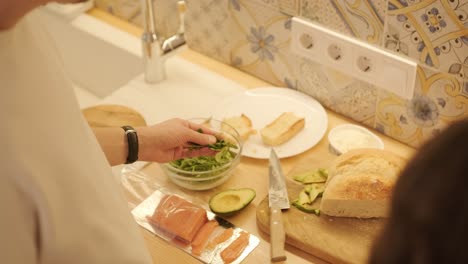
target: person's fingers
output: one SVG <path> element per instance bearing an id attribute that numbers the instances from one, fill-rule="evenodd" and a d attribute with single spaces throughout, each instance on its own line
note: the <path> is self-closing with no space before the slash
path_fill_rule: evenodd
<path id="1" fill-rule="evenodd" d="M 187 133 L 189 133 L 189 137 L 188 141 L 191 142 L 201 145 L 207 145 L 216 143 L 217 139 L 214 135 L 210 134 L 208 134 L 200 133 L 194 130 L 191 130 Z"/>
<path id="2" fill-rule="evenodd" d="M 188 120 L 188 125 L 190 129 L 197 131 L 198 131 L 200 128 L 203 134 L 208 134 L 216 136 L 218 132 L 217 132 L 202 124 L 193 123 L 189 121 Z"/>

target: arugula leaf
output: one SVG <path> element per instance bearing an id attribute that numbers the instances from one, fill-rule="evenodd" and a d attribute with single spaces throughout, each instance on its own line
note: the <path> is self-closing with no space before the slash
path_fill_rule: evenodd
<path id="1" fill-rule="evenodd" d="M 170 165 L 178 169 L 189 172 L 204 172 L 218 168 L 219 168 L 231 162 L 235 158 L 237 154 L 230 149 L 232 148 L 237 149 L 237 146 L 231 143 L 225 145 L 213 156 L 201 156 L 181 159 L 170 162 Z M 220 170 L 222 171 L 217 171 L 212 174 L 186 175 L 184 176 L 201 177 L 210 177 L 222 172 L 225 170 Z"/>

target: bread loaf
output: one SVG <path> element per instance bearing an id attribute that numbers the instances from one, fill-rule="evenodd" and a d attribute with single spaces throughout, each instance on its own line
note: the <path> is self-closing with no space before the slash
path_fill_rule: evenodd
<path id="1" fill-rule="evenodd" d="M 305 119 L 301 117 L 297 116 L 291 112 L 284 112 L 272 122 L 265 127 L 261 130 L 261 134 L 262 140 L 264 144 L 273 146 L 282 144 L 289 140 L 293 137 L 303 129 L 305 125 Z"/>
<path id="2" fill-rule="evenodd" d="M 249 136 L 256 133 L 256 130 L 252 128 L 252 122 L 249 117 L 248 117 L 244 114 L 239 115 L 241 116 L 236 116 L 230 117 L 223 119 L 223 121 L 234 128 L 239 134 L 242 141 L 243 141 L 247 140 Z M 229 130 L 229 128 L 224 124 L 222 124 L 222 130 L 227 131 L 225 130 Z"/>
<path id="3" fill-rule="evenodd" d="M 321 206 L 321 212 L 330 216 L 368 218 L 381 217 L 387 217 L 393 189 L 399 175 L 405 164 L 404 159 L 388 151 L 377 149 L 354 149 L 338 157 L 329 169 L 329 177 L 322 197 Z"/>

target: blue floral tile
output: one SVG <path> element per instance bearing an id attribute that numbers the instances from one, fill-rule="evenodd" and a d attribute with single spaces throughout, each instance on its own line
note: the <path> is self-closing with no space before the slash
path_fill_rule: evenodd
<path id="1" fill-rule="evenodd" d="M 462 75 L 468 61 L 468 1 L 459 0 L 418 1 L 388 0 L 387 22 L 384 40 L 384 47 L 414 58 L 424 64 L 448 73 Z"/>
<path id="2" fill-rule="evenodd" d="M 414 96 L 411 100 L 405 100 L 389 92 L 383 90 L 379 90 L 378 94 L 376 114 L 376 121 L 375 128 L 386 134 L 407 144 L 416 147 L 436 134 L 450 123 L 463 118 L 468 118 L 468 97 L 464 91 L 465 81 L 450 74 L 439 72 L 427 67 L 418 67 L 416 90 Z"/>
<path id="3" fill-rule="evenodd" d="M 274 44 L 275 38 L 272 34 L 267 33 L 264 27 L 260 26 L 259 28 L 251 27 L 249 32 L 252 34 L 247 35 L 247 39 L 250 43 L 250 48 L 253 53 L 257 54 L 260 60 L 263 61 L 267 60 L 274 61 L 275 57 L 274 58 L 274 53 L 278 52 L 278 48 Z"/>
<path id="4" fill-rule="evenodd" d="M 233 25 L 233 34 L 242 36 L 233 43 L 233 47 L 230 51 L 231 61 L 232 65 L 267 81 L 277 86 L 284 86 L 297 89 L 296 64 L 297 57 L 290 52 L 289 47 L 291 36 L 291 17 L 284 14 L 277 9 L 269 5 L 264 1 L 230 0 L 228 7 L 229 12 Z"/>

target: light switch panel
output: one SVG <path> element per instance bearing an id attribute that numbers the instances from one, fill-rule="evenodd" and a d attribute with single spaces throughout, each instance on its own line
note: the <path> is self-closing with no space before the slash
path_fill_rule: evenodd
<path id="1" fill-rule="evenodd" d="M 294 53 L 312 60 L 318 63 L 342 72 L 360 80 L 370 83 L 394 93 L 406 99 L 411 99 L 413 96 L 416 78 L 417 62 L 411 59 L 375 46 L 368 43 L 336 32 L 326 28 L 318 24 L 301 18 L 294 17 L 292 21 L 292 35 L 291 48 Z"/>

